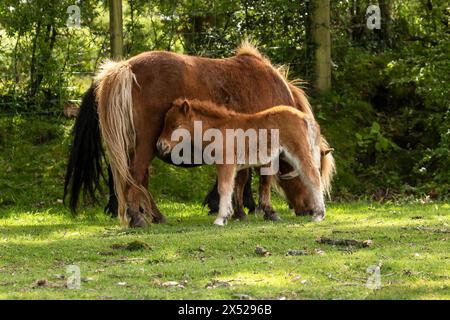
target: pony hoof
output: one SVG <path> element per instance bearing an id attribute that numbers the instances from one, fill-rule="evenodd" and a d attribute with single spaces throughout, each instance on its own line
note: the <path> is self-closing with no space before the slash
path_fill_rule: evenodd
<path id="1" fill-rule="evenodd" d="M 244 221 L 248 221 L 248 218 L 246 214 L 241 210 L 236 210 L 232 218 L 236 220 Z"/>
<path id="2" fill-rule="evenodd" d="M 234 216 L 233 219 L 245 222 L 249 221 L 248 220 L 248 218 L 246 214 L 245 214 L 238 216 Z"/>
<path id="3" fill-rule="evenodd" d="M 227 219 L 225 218 L 219 218 L 221 217 L 217 218 L 214 222 L 214 224 L 218 226 L 222 226 L 222 227 L 226 225 L 227 223 Z"/>
<path id="4" fill-rule="evenodd" d="M 148 223 L 144 217 L 140 215 L 136 216 L 132 216 L 130 223 L 130 227 L 133 228 L 146 228 L 149 226 Z"/>
<path id="5" fill-rule="evenodd" d="M 296 216 L 312 216 L 313 214 L 313 210 L 300 210 L 295 212 Z"/>
<path id="6" fill-rule="evenodd" d="M 280 221 L 282 220 L 277 212 L 273 210 L 270 211 L 265 213 L 264 215 L 264 219 L 270 221 Z"/>
<path id="7" fill-rule="evenodd" d="M 315 212 L 312 217 L 312 221 L 315 222 L 319 222 L 324 220 L 325 216 L 324 212 Z"/>
<path id="8" fill-rule="evenodd" d="M 258 205 L 253 212 L 254 212 L 255 215 L 264 214 L 265 211 L 263 207 L 264 206 Z"/>

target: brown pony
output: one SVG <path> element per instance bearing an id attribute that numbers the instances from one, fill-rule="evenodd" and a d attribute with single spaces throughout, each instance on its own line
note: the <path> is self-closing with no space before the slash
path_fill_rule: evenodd
<path id="1" fill-rule="evenodd" d="M 324 193 L 325 189 L 320 175 L 321 161 L 321 136 L 319 126 L 314 119 L 307 114 L 287 106 L 277 106 L 252 114 L 238 113 L 210 102 L 178 99 L 167 113 L 163 130 L 156 144 L 161 155 L 167 155 L 173 153 L 178 146 L 182 146 L 178 137 L 185 137 L 188 146 L 192 145 L 192 137 L 198 135 L 194 139 L 200 138 L 200 143 L 194 144 L 202 156 L 208 147 L 214 159 L 209 162 L 216 164 L 218 180 L 218 191 L 220 196 L 219 213 L 214 223 L 221 226 L 225 225 L 232 212 L 232 199 L 235 176 L 239 170 L 253 166 L 259 167 L 277 161 L 280 156 L 294 168 L 297 177 L 301 179 L 310 197 L 313 210 L 313 221 L 321 221 L 325 216 Z M 244 142 L 240 147 L 235 143 L 236 133 L 244 139 L 248 138 L 248 143 Z M 202 138 L 208 133 L 214 136 L 214 143 L 208 144 Z M 175 138 L 173 134 L 182 134 Z M 262 129 L 265 135 L 261 137 Z M 206 141 L 212 141 L 210 136 Z M 215 150 L 210 150 L 212 144 Z M 253 134 L 254 139 L 249 138 Z"/>
<path id="2" fill-rule="evenodd" d="M 299 216 L 308 215 L 313 215 L 313 206 L 308 190 L 298 176 L 298 173 L 284 160 L 280 159 L 279 173 L 275 175 L 276 179 L 276 185 L 280 187 L 279 190 L 294 210 L 295 214 Z M 327 195 L 330 196 L 331 186 L 331 182 L 336 170 L 334 159 L 330 152 L 334 150 L 329 145 L 325 138 L 322 135 L 321 152 L 321 176 Z M 272 208 L 270 196 L 271 183 L 270 176 L 260 176 L 259 193 L 259 204 L 258 211 L 262 211 L 265 219 L 275 221 L 280 220 L 277 212 Z M 235 190 L 234 194 L 235 206 L 235 211 L 233 218 L 244 220 L 246 219 L 244 208 L 243 190 L 249 174 L 248 170 L 243 170 L 238 173 L 235 182 Z M 312 119 L 314 119 L 312 109 L 304 91 L 295 85 L 298 81 L 293 79 L 288 85 L 294 98 L 295 108 L 305 113 Z M 288 76 L 287 70 L 282 70 L 286 80 Z"/>
<path id="3" fill-rule="evenodd" d="M 276 105 L 295 105 L 297 101 L 286 78 L 250 44 L 244 43 L 233 58 L 221 59 L 211 59 L 158 51 L 143 53 L 124 61 L 104 63 L 96 77 L 95 84 L 99 119 L 102 136 L 106 145 L 114 180 L 115 192 L 118 199 L 118 214 L 123 226 L 145 226 L 151 221 L 161 223 L 164 219 L 147 189 L 148 179 L 147 169 L 151 161 L 156 155 L 156 141 L 162 129 L 165 114 L 174 100 L 181 97 L 192 99 L 208 100 L 243 113 L 254 113 Z M 266 175 L 265 182 L 269 187 L 265 189 L 264 201 L 268 202 L 265 206 L 270 206 L 270 177 Z"/>

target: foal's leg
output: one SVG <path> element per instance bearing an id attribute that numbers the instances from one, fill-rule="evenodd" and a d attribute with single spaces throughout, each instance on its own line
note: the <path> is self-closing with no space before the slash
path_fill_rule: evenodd
<path id="1" fill-rule="evenodd" d="M 260 175 L 259 186 L 259 204 L 258 209 L 264 213 L 264 219 L 267 220 L 277 221 L 281 220 L 278 214 L 273 208 L 271 202 L 271 190 L 272 176 L 266 175 Z"/>
<path id="2" fill-rule="evenodd" d="M 219 211 L 218 216 L 214 222 L 215 225 L 223 226 L 227 224 L 227 219 L 231 216 L 233 207 L 232 204 L 232 198 L 234 185 L 234 181 L 236 169 L 235 165 L 222 164 L 224 165 L 217 165 L 218 187 L 218 191 L 220 196 Z"/>
<path id="3" fill-rule="evenodd" d="M 249 213 L 255 212 L 256 206 L 253 196 L 252 189 L 251 190 L 252 182 L 252 172 L 249 168 L 249 173 L 248 178 L 243 188 L 243 206 L 249 210 Z M 202 204 L 208 206 L 209 210 L 209 215 L 213 215 L 218 213 L 219 207 L 219 196 L 217 188 L 218 183 L 216 178 L 215 184 L 210 191 L 209 191 Z M 238 184 L 236 180 L 236 189 Z"/>
<path id="4" fill-rule="evenodd" d="M 244 210 L 244 190 L 246 183 L 248 180 L 249 173 L 249 169 L 244 169 L 237 172 L 235 180 L 234 195 L 234 213 L 233 218 L 246 221 L 247 217 Z"/>

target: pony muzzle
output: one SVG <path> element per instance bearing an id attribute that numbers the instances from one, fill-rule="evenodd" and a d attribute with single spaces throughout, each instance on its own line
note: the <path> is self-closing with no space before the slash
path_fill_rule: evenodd
<path id="1" fill-rule="evenodd" d="M 171 146 L 165 140 L 159 139 L 158 138 L 157 145 L 157 150 L 160 156 L 164 157 L 168 155 L 169 154 L 171 150 Z"/>

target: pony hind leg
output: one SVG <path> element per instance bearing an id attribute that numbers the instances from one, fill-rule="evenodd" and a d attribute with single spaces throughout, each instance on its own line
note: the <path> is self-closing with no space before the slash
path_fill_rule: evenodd
<path id="1" fill-rule="evenodd" d="M 264 213 L 264 220 L 279 221 L 282 219 L 279 216 L 278 212 L 273 209 L 271 201 L 271 192 L 272 176 L 268 175 L 260 175 L 259 182 L 259 198 L 258 211 Z"/>
<path id="2" fill-rule="evenodd" d="M 254 213 L 256 209 L 256 205 L 253 197 L 252 188 L 252 172 L 253 172 L 251 168 L 249 168 L 248 171 L 248 177 L 246 182 L 245 183 L 243 191 L 243 206 L 247 208 L 249 213 Z"/>
<path id="3" fill-rule="evenodd" d="M 138 144 L 132 161 L 133 165 L 131 170 L 133 178 L 137 186 L 130 186 L 127 193 L 127 214 L 131 220 L 130 221 L 130 227 L 147 227 L 151 222 L 158 223 L 165 223 L 165 218 L 158 209 L 154 200 L 148 189 L 148 182 L 149 178 L 148 167 L 155 154 L 151 144 Z"/>
<path id="4" fill-rule="evenodd" d="M 227 224 L 227 219 L 231 216 L 233 208 L 232 204 L 232 200 L 234 185 L 234 181 L 236 169 L 235 165 L 217 165 L 218 187 L 218 192 L 220 197 L 219 206 L 219 212 L 217 218 L 213 223 L 219 226 L 223 226 Z"/>
<path id="5" fill-rule="evenodd" d="M 236 219 L 246 221 L 248 220 L 247 216 L 244 210 L 244 191 L 249 175 L 249 169 L 244 169 L 237 172 L 235 181 L 234 194 L 234 213 L 233 218 Z"/>

